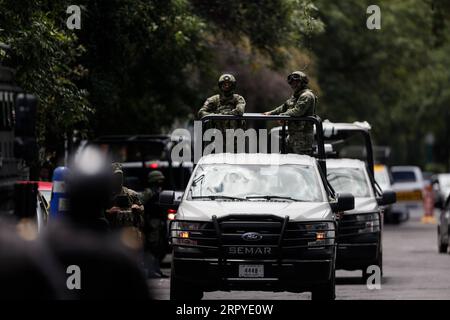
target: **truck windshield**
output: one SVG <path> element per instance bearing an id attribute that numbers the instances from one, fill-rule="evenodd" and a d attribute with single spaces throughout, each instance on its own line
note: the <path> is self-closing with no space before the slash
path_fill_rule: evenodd
<path id="1" fill-rule="evenodd" d="M 371 197 L 370 185 L 363 170 L 358 168 L 327 168 L 327 176 L 328 180 L 334 189 L 338 193 L 351 193 L 355 197 Z"/>
<path id="2" fill-rule="evenodd" d="M 318 202 L 322 202 L 324 199 L 316 172 L 312 166 L 304 165 L 252 165 L 206 164 L 198 167 L 193 178 L 189 194 L 190 199 L 214 200 L 218 199 L 251 200 L 297 201 Z"/>

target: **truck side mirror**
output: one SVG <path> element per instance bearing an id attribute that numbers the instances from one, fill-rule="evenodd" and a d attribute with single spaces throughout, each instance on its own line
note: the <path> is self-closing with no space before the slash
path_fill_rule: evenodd
<path id="1" fill-rule="evenodd" d="M 381 197 L 376 199 L 378 200 L 377 201 L 378 205 L 383 206 L 389 205 L 395 203 L 396 201 L 396 194 L 395 192 L 391 190 L 388 190 L 383 192 Z"/>
<path id="2" fill-rule="evenodd" d="M 333 207 L 333 211 L 336 212 L 341 212 L 348 211 L 354 209 L 355 203 L 354 199 L 355 200 L 353 195 L 348 193 L 337 194 L 337 200 L 334 204 Z"/>

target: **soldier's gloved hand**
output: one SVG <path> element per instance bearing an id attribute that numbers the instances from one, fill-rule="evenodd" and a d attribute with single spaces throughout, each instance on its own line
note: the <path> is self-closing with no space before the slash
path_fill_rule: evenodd
<path id="1" fill-rule="evenodd" d="M 134 203 L 131 207 L 132 211 L 139 212 L 143 211 L 143 210 L 142 206 L 135 204 Z"/>
<path id="2" fill-rule="evenodd" d="M 119 207 L 114 206 L 114 207 L 111 208 L 106 211 L 109 214 L 116 214 L 120 212 L 121 211 Z"/>
<path id="3" fill-rule="evenodd" d="M 240 111 L 236 109 L 233 110 L 229 113 L 232 115 L 241 116 L 242 115 Z"/>

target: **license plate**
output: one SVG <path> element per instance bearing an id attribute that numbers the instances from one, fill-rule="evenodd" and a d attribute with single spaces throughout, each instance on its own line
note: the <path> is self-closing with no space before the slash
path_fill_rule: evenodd
<path id="1" fill-rule="evenodd" d="M 264 265 L 239 265 L 239 277 L 246 278 L 260 278 L 264 277 Z"/>

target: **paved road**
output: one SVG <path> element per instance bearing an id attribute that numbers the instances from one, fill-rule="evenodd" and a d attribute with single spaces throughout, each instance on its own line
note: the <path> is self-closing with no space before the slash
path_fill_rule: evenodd
<path id="1" fill-rule="evenodd" d="M 384 276 L 380 290 L 369 290 L 365 284 L 361 282 L 361 271 L 337 271 L 337 299 L 450 299 L 450 254 L 441 254 L 437 253 L 436 225 L 423 225 L 414 216 L 410 221 L 397 226 L 389 225 L 385 226 L 383 243 L 384 247 Z M 310 299 L 310 294 L 260 292 L 251 291 L 247 292 L 235 291 L 233 292 L 214 292 L 206 293 L 204 299 L 274 299 L 287 300 Z M 148 281 L 157 299 L 169 299 L 169 279 L 159 279 Z M 170 269 L 163 269 L 166 274 L 170 274 Z"/>

